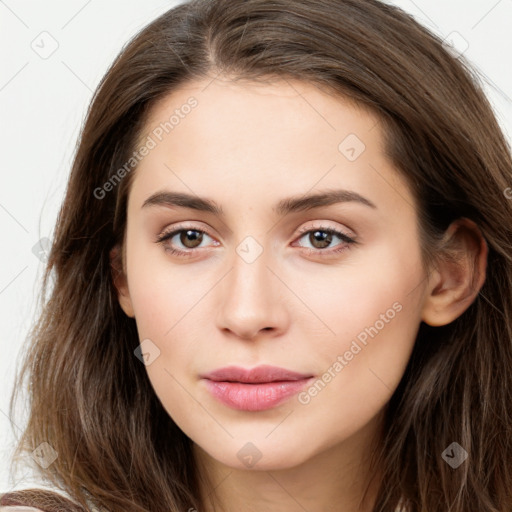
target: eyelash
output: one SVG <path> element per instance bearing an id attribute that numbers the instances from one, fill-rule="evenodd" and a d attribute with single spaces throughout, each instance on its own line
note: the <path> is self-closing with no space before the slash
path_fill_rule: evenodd
<path id="1" fill-rule="evenodd" d="M 350 249 L 352 244 L 357 244 L 358 242 L 342 232 L 335 229 L 321 226 L 310 228 L 303 228 L 299 230 L 300 235 L 299 239 L 310 232 L 321 231 L 338 237 L 347 245 L 341 245 L 340 248 L 332 250 L 313 249 L 306 247 L 301 248 L 306 251 L 308 255 L 313 255 L 322 257 L 337 254 Z M 190 226 L 179 225 L 170 230 L 172 231 L 165 232 L 158 236 L 155 242 L 164 245 L 166 251 L 173 255 L 185 257 L 192 257 L 196 251 L 193 248 L 186 251 L 165 246 L 165 242 L 181 232 L 189 230 L 195 231 L 199 233 L 205 234 L 213 238 L 207 231 Z"/>

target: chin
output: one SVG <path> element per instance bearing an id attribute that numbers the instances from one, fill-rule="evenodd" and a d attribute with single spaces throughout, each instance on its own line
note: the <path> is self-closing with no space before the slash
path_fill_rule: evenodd
<path id="1" fill-rule="evenodd" d="M 214 451 L 208 451 L 209 456 L 213 458 L 220 463 L 231 468 L 239 470 L 262 471 L 273 471 L 289 469 L 299 465 L 305 462 L 314 455 L 312 452 L 300 451 L 296 446 L 285 446 L 281 445 L 279 449 L 268 439 L 264 441 L 250 441 L 240 442 L 231 440 L 229 446 L 223 445 L 218 452 L 218 445 Z"/>

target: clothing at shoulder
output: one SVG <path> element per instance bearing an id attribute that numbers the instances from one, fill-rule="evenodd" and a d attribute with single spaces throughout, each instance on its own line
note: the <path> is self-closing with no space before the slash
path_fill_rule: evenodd
<path id="1" fill-rule="evenodd" d="M 40 509 L 32 508 L 34 507 L 14 506 L 0 506 L 0 512 L 45 512 Z"/>
<path id="2" fill-rule="evenodd" d="M 64 510 L 67 512 L 86 512 L 86 510 L 61 494 L 47 489 L 32 488 L 12 491 L 0 495 L 0 512 L 60 512 Z"/>

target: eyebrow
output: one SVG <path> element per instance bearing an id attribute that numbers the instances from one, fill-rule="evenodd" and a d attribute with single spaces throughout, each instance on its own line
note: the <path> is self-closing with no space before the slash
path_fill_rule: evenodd
<path id="1" fill-rule="evenodd" d="M 353 191 L 338 189 L 340 190 L 329 190 L 324 192 L 313 194 L 290 197 L 281 200 L 273 207 L 273 211 L 277 214 L 283 216 L 290 213 L 305 211 L 320 207 L 340 203 L 355 202 L 377 210 L 377 206 L 373 202 L 357 193 Z M 181 207 L 212 213 L 219 216 L 223 216 L 224 212 L 221 206 L 211 199 L 181 192 L 159 191 L 147 198 L 144 202 L 141 208 L 146 208 L 152 206 Z"/>

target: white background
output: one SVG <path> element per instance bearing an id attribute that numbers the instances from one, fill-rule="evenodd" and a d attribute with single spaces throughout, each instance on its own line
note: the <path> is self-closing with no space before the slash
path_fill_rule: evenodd
<path id="1" fill-rule="evenodd" d="M 8 462 L 16 434 L 21 428 L 8 420 L 8 403 L 25 336 L 33 320 L 43 264 L 32 252 L 33 246 L 43 237 L 51 238 L 59 206 L 62 200 L 77 136 L 93 91 L 111 62 L 128 39 L 149 22 L 179 2 L 159 0 L 134 1 L 90 0 L 0 0 L 0 43 L 2 62 L 0 77 L 1 160 L 0 169 L 0 229 L 2 244 L 0 255 L 0 326 L 1 330 L 0 387 L 0 492 L 27 486 L 29 474 L 8 475 Z M 481 73 L 486 83 L 486 91 L 495 109 L 498 119 L 510 142 L 512 131 L 512 0 L 398 0 L 392 2 L 415 16 L 419 21 L 444 38 L 456 31 L 459 35 L 449 37 Z M 47 35 L 39 36 L 45 30 L 59 46 L 49 58 L 42 58 L 33 49 L 44 36 L 47 50 L 52 43 Z"/>

